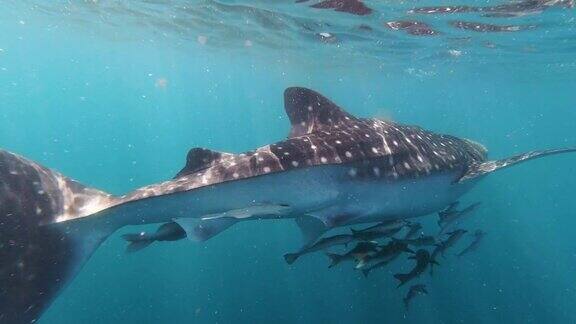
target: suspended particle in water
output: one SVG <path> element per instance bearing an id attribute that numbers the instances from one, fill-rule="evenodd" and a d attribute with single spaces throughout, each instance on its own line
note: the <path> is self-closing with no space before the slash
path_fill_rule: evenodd
<path id="1" fill-rule="evenodd" d="M 252 47 L 253 45 L 252 41 L 251 40 L 247 40 L 244 42 L 244 46 L 247 47 Z"/>
<path id="2" fill-rule="evenodd" d="M 168 80 L 165 78 L 161 78 L 163 77 L 156 79 L 155 83 L 155 87 L 158 88 L 163 89 L 167 88 L 168 84 Z"/>
<path id="3" fill-rule="evenodd" d="M 201 35 L 197 37 L 198 44 L 199 42 L 201 45 L 205 45 L 207 43 L 208 39 L 208 37 L 203 35 Z"/>

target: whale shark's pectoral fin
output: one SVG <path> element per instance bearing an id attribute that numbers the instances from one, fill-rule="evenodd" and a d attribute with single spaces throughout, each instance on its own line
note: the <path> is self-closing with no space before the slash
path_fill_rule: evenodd
<path id="1" fill-rule="evenodd" d="M 471 166 L 468 170 L 456 183 L 459 183 L 482 176 L 495 171 L 501 169 L 526 161 L 546 156 L 563 153 L 576 152 L 576 148 L 564 148 L 562 149 L 554 149 L 528 152 L 504 159 L 484 162 Z"/>
<path id="2" fill-rule="evenodd" d="M 228 228 L 238 222 L 238 219 L 231 217 L 223 217 L 221 218 L 202 219 L 192 218 L 182 218 L 174 219 L 175 222 L 185 231 L 188 238 L 194 241 L 203 242 L 215 236 Z"/>
<path id="3" fill-rule="evenodd" d="M 301 217 L 296 217 L 295 221 L 299 228 L 302 234 L 303 246 L 307 246 L 311 245 L 315 242 L 329 229 L 322 221 L 317 218 L 310 216 L 303 216 Z"/>

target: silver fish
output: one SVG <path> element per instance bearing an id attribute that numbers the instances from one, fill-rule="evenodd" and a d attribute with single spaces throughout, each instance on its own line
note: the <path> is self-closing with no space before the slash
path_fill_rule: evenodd
<path id="1" fill-rule="evenodd" d="M 342 245 L 346 245 L 356 239 L 352 235 L 346 234 L 337 235 L 321 239 L 318 242 L 295 253 L 289 253 L 284 255 L 284 258 L 287 263 L 290 264 L 294 263 L 299 257 L 306 254 L 323 250 L 327 249 L 334 246 Z"/>

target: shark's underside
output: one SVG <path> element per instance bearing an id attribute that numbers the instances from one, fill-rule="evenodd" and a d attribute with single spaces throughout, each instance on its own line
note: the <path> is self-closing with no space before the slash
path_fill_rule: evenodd
<path id="1" fill-rule="evenodd" d="M 292 126 L 288 139 L 241 154 L 224 153 L 201 148 L 190 149 L 185 167 L 171 180 L 142 188 L 119 198 L 84 186 L 20 156 L 0 150 L 0 323 L 26 323 L 36 320 L 106 237 L 124 225 L 175 222 L 192 238 L 203 240 L 210 238 L 238 221 L 265 218 L 294 218 L 310 240 L 332 227 L 397 218 L 415 217 L 438 211 L 456 200 L 485 174 L 527 160 L 547 155 L 575 151 L 567 149 L 530 152 L 499 161 L 487 161 L 484 147 L 471 141 L 382 120 L 357 118 L 346 112 L 318 93 L 304 88 L 288 88 L 285 93 L 285 108 Z"/>

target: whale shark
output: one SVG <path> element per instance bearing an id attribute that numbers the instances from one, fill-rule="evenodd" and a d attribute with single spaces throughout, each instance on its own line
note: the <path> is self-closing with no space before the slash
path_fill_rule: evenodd
<path id="1" fill-rule="evenodd" d="M 427 131 L 421 128 L 378 119 L 355 117 L 316 91 L 293 86 L 284 91 L 285 109 L 291 124 L 291 129 L 286 139 L 240 154 L 222 152 L 201 148 L 193 148 L 188 152 L 185 165 L 172 179 L 140 188 L 120 197 L 89 187 L 24 157 L 0 149 L 0 323 L 28 323 L 36 321 L 70 282 L 102 242 L 119 228 L 129 225 L 176 223 L 192 240 L 205 241 L 240 221 L 260 219 L 293 219 L 302 231 L 305 242 L 313 242 L 325 232 L 335 227 L 417 217 L 438 212 L 455 202 L 485 176 L 493 172 L 528 160 L 560 153 L 575 152 L 576 147 L 529 152 L 499 160 L 487 160 L 487 149 L 474 141 Z"/>

